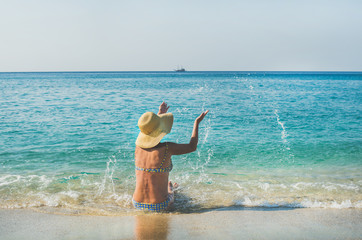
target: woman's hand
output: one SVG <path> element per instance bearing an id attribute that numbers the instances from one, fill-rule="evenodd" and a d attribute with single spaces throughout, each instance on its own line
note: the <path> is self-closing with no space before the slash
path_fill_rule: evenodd
<path id="1" fill-rule="evenodd" d="M 206 111 L 201 113 L 199 117 L 196 118 L 195 123 L 199 124 L 204 118 L 207 114 L 209 111 L 209 110 Z"/>
<path id="2" fill-rule="evenodd" d="M 168 108 L 169 110 L 169 106 L 167 106 L 167 104 L 163 101 L 159 107 L 159 111 L 158 114 L 162 114 L 167 113 Z"/>

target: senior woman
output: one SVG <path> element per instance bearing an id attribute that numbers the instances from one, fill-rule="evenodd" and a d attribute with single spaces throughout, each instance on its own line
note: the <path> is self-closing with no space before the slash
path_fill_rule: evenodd
<path id="1" fill-rule="evenodd" d="M 204 118 L 208 111 L 203 112 L 200 116 L 195 119 L 191 138 L 189 144 L 179 144 L 171 142 L 160 142 L 163 137 L 170 132 L 173 124 L 173 113 L 167 113 L 168 107 L 164 101 L 159 107 L 159 111 L 157 115 L 151 112 L 145 112 L 139 119 L 138 124 L 140 132 L 136 141 L 135 157 L 136 187 L 133 196 L 133 204 L 135 208 L 139 209 L 159 212 L 168 209 L 174 203 L 174 188 L 178 186 L 175 182 L 174 186 L 169 179 L 169 173 L 172 169 L 172 165 L 171 156 L 185 154 L 196 151 L 198 142 L 198 128 L 200 123 Z"/>

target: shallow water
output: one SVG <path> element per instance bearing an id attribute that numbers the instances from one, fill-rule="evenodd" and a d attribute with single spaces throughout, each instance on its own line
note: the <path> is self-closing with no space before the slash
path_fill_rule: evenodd
<path id="1" fill-rule="evenodd" d="M 159 104 L 164 100 L 171 106 L 169 111 L 174 113 L 175 119 L 172 131 L 163 141 L 188 142 L 191 135 L 193 121 L 201 111 L 209 108 L 210 112 L 202 123 L 198 150 L 191 154 L 173 157 L 174 169 L 170 175 L 170 179 L 179 183 L 175 212 L 185 212 L 236 205 L 240 206 L 288 207 L 362 208 L 362 124 L 362 73 L 246 72 L 116 72 L 84 73 L 0 73 L 0 208 L 35 208 L 53 211 L 98 214 L 116 214 L 133 213 L 131 198 L 135 186 L 134 165 L 134 143 L 138 133 L 137 120 L 144 111 L 157 112 Z"/>

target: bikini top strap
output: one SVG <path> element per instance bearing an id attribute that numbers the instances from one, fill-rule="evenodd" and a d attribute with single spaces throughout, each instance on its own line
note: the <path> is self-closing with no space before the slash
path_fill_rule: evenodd
<path id="1" fill-rule="evenodd" d="M 159 168 L 163 168 L 162 167 L 166 159 L 168 151 L 168 144 L 166 141 L 166 148 L 165 153 L 163 159 Z"/>

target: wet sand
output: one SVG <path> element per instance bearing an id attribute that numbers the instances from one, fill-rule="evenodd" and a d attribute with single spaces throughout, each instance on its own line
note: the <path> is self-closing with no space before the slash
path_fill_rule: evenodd
<path id="1" fill-rule="evenodd" d="M 150 214 L 134 216 L 72 216 L 41 213 L 30 210 L 0 210 L 0 239 L 125 239 L 257 239 L 362 239 L 362 210 L 356 209 L 275 209 L 258 208 L 248 209 L 221 209 L 202 213 L 180 214 Z"/>

